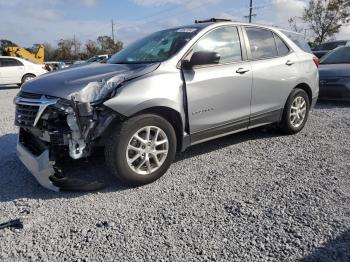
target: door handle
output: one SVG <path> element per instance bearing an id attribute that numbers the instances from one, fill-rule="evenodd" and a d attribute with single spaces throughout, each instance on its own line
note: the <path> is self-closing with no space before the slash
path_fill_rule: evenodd
<path id="1" fill-rule="evenodd" d="M 294 64 L 294 62 L 290 60 L 289 59 L 286 63 L 287 66 L 290 66 Z"/>
<path id="2" fill-rule="evenodd" d="M 245 68 L 238 68 L 236 72 L 236 73 L 240 74 L 244 74 L 250 71 L 249 69 Z"/>

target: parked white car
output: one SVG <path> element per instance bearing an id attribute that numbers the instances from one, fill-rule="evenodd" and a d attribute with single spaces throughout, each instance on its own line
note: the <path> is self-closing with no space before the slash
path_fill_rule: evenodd
<path id="1" fill-rule="evenodd" d="M 34 78 L 47 72 L 44 65 L 36 64 L 21 58 L 6 56 L 0 56 L 0 85 L 13 84 L 20 85 Z"/>

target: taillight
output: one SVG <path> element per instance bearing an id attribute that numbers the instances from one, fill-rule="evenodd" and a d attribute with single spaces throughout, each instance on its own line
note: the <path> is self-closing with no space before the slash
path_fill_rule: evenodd
<path id="1" fill-rule="evenodd" d="M 320 59 L 317 57 L 313 57 L 313 60 L 316 66 L 319 67 L 320 63 Z"/>

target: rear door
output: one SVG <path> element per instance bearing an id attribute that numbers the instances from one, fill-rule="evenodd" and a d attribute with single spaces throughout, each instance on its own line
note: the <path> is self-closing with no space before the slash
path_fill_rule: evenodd
<path id="1" fill-rule="evenodd" d="M 2 84 L 17 84 L 21 83 L 21 80 L 23 76 L 25 70 L 24 66 L 19 60 L 12 58 L 0 58 L 0 65 L 1 63 L 0 72 L 1 70 L 0 75 Z"/>
<path id="2" fill-rule="evenodd" d="M 217 136 L 237 130 L 247 128 L 249 120 L 252 82 L 252 75 L 250 63 L 244 61 L 246 57 L 245 49 L 240 40 L 241 36 L 240 29 L 234 26 L 227 26 L 217 28 L 204 35 L 193 47 L 185 59 L 190 60 L 191 56 L 196 52 L 216 52 L 220 58 L 219 64 L 212 64 L 197 66 L 189 70 L 184 70 L 184 77 L 186 82 L 191 139 L 193 143 Z"/>
<path id="3" fill-rule="evenodd" d="M 296 80 L 298 75 L 297 60 L 297 56 L 279 36 L 274 32 L 267 29 L 255 27 L 246 27 L 245 30 L 247 38 L 247 44 L 249 48 L 248 56 L 252 62 L 253 80 L 251 112 L 250 127 L 279 121 L 286 101 L 291 91 L 295 86 Z"/>

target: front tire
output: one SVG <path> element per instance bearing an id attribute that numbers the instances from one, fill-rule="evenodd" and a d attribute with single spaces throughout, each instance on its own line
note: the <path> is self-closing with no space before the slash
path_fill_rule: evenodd
<path id="1" fill-rule="evenodd" d="M 287 134 L 295 134 L 301 131 L 304 127 L 307 121 L 309 113 L 310 107 L 310 100 L 306 92 L 302 89 L 296 88 L 292 92 L 288 98 L 284 110 L 281 122 L 280 123 L 280 127 L 281 131 Z"/>
<path id="2" fill-rule="evenodd" d="M 143 114 L 131 118 L 118 125 L 115 131 L 111 135 L 107 141 L 105 149 L 105 155 L 107 164 L 113 174 L 122 182 L 129 185 L 137 186 L 150 183 L 160 178 L 168 169 L 174 160 L 176 152 L 176 134 L 174 128 L 170 123 L 160 116 L 152 114 Z"/>

